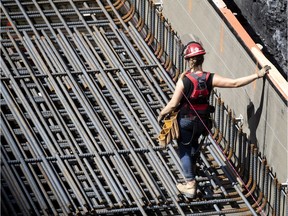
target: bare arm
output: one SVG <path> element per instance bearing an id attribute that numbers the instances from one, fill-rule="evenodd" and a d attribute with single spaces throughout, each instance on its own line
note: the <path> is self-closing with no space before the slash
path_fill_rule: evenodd
<path id="1" fill-rule="evenodd" d="M 254 74 L 249 75 L 244 77 L 234 79 L 223 77 L 217 74 L 214 75 L 212 83 L 213 87 L 232 88 L 236 88 L 244 86 L 250 83 L 259 78 L 263 77 L 268 73 L 271 68 L 270 66 L 265 65 L 261 70 Z"/>
<path id="2" fill-rule="evenodd" d="M 182 80 L 183 79 L 179 79 L 176 85 L 175 90 L 171 99 L 168 103 L 162 110 L 158 118 L 158 122 L 166 115 L 175 110 L 176 108 L 179 104 L 183 96 L 182 91 L 183 93 L 184 87 Z"/>
<path id="3" fill-rule="evenodd" d="M 223 77 L 217 74 L 215 74 L 213 78 L 213 79 L 212 83 L 213 87 L 232 88 L 236 88 L 244 86 L 252 82 L 258 78 L 257 74 L 253 74 L 248 76 L 243 77 L 234 79 Z"/>

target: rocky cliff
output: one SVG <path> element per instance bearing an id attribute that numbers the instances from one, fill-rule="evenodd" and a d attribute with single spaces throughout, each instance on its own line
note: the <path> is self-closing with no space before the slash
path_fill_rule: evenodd
<path id="1" fill-rule="evenodd" d="M 288 61 L 287 22 L 288 24 L 287 16 L 288 18 L 287 0 L 232 0 L 226 0 L 224 1 L 228 8 L 235 12 L 237 17 L 252 37 L 256 43 L 259 43 L 264 46 L 263 50 L 272 63 L 276 66 L 286 79 L 288 74 Z"/>

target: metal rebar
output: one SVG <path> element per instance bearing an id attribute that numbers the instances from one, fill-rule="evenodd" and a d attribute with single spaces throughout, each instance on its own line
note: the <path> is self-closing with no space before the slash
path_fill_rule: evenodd
<path id="1" fill-rule="evenodd" d="M 226 166 L 228 166 L 227 162 L 225 165 L 225 162 L 219 158 L 218 157 L 208 145 L 207 147 L 214 158 L 220 166 L 223 171 L 224 171 L 228 178 L 231 182 L 234 188 L 241 197 L 242 199 L 250 210 L 253 215 L 257 215 L 257 214 L 245 197 L 242 193 L 238 183 L 236 179 L 233 175 L 233 173 L 229 173 L 231 172 L 228 170 L 232 169 Z M 211 136 L 210 134 L 208 137 L 212 144 L 216 150 L 219 148 L 216 143 Z"/>
<path id="2" fill-rule="evenodd" d="M 147 215 L 165 213 L 181 215 L 206 215 L 245 214 L 257 207 L 257 213 L 272 207 L 275 214 L 280 214 L 285 198 L 279 184 L 274 185 L 275 177 L 257 153 L 254 146 L 248 155 L 249 141 L 240 129 L 238 134 L 240 147 L 237 152 L 235 135 L 237 128 L 234 121 L 227 122 L 227 110 L 222 99 L 214 92 L 210 102 L 216 104 L 214 138 L 222 145 L 226 143 L 227 159 L 221 150 L 212 144 L 202 150 L 199 171 L 204 176 L 197 176 L 201 198 L 190 200 L 178 192 L 175 184 L 183 180 L 183 174 L 177 152 L 177 143 L 173 141 L 165 150 L 157 144 L 157 134 L 161 129 L 156 120 L 159 111 L 170 98 L 173 92 L 179 73 L 185 70 L 182 53 L 183 45 L 178 36 L 161 12 L 157 11 L 153 1 L 118 0 L 114 1 L 53 1 L 49 0 L 24 2 L 4 0 L 0 3 L 3 23 L 10 26 L 1 26 L 1 60 L 2 70 L 0 74 L 1 88 L 1 119 L 3 127 L 1 135 L 1 162 L 2 176 L 1 180 L 4 204 L 11 201 L 11 205 L 3 207 L 6 213 L 15 204 L 15 208 L 9 212 L 13 215 L 102 214 Z M 249 175 L 246 182 L 248 192 L 244 195 L 237 182 Z M 252 206 L 247 201 L 247 197 L 254 199 L 255 194 L 259 197 Z M 270 191 L 274 192 L 274 200 L 269 197 Z M 239 170 L 239 177 L 234 172 Z M 231 132 L 225 133 L 226 128 Z"/>

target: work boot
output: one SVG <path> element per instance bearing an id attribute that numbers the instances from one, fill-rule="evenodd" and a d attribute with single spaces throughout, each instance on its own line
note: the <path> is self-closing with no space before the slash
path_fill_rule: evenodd
<path id="1" fill-rule="evenodd" d="M 197 185 L 196 181 L 192 181 L 194 182 L 188 184 L 188 183 L 183 184 L 181 183 L 177 184 L 176 186 L 179 191 L 188 198 L 194 198 L 196 194 L 197 186 Z"/>

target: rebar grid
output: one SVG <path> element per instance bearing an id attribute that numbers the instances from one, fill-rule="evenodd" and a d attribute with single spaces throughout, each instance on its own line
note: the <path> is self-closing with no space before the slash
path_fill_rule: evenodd
<path id="1" fill-rule="evenodd" d="M 221 99 L 215 93 L 211 101 L 217 106 L 215 119 L 219 119 L 216 124 L 214 136 L 235 168 L 235 172 L 229 164 L 223 170 L 223 155 L 216 159 L 216 154 L 220 154 L 208 140 L 203 149 L 198 165 L 200 169 L 197 180 L 199 184 L 198 196 L 197 200 L 190 200 L 180 195 L 174 184 L 183 179 L 175 146 L 169 145 L 167 150 L 159 149 L 156 138 L 160 128 L 155 118 L 171 96 L 174 86 L 172 78 L 176 79 L 179 71 L 183 71 L 183 63 L 179 60 L 182 44 L 169 24 L 151 1 L 129 1 L 121 0 L 109 1 L 12 1 L 2 0 L 1 5 L 1 128 L 1 195 L 4 215 L 29 215 L 110 214 L 137 215 L 190 215 L 249 214 L 274 211 L 278 213 L 283 209 L 283 202 L 286 196 L 267 166 L 266 161 L 259 157 L 257 151 L 247 140 L 240 130 L 237 141 L 235 134 L 236 125 Z M 223 124 L 227 128 L 226 117 L 231 118 L 228 122 L 229 132 L 225 133 Z M 276 184 L 274 192 L 268 185 Z M 245 182 L 236 181 L 240 176 Z M 269 199 L 270 207 L 266 206 Z M 270 198 L 272 192 L 275 198 Z"/>

